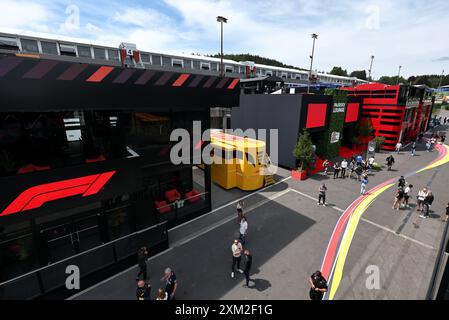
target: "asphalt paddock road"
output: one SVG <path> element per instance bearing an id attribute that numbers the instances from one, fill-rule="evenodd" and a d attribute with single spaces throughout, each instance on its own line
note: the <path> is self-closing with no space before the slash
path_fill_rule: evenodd
<path id="1" fill-rule="evenodd" d="M 248 214 L 249 226 L 248 240 L 245 246 L 253 253 L 253 266 L 251 276 L 255 283 L 250 283 L 250 288 L 243 288 L 244 276 L 238 273 L 233 280 L 230 276 L 232 258 L 230 249 L 233 239 L 238 238 L 238 224 L 234 219 L 196 238 L 161 255 L 149 263 L 150 282 L 153 288 L 153 296 L 159 287 L 165 287 L 159 280 L 166 266 L 170 266 L 176 273 L 179 283 L 178 299 L 186 300 L 225 299 L 308 299 L 308 282 L 309 270 L 315 270 L 320 263 L 321 253 L 325 248 L 323 240 L 331 230 L 332 224 L 327 223 L 330 217 L 335 224 L 338 217 L 336 213 L 329 214 L 329 208 L 318 207 L 308 199 L 302 199 L 294 192 L 285 189 L 279 197 L 264 204 Z M 82 294 L 76 299 L 134 299 L 136 268 L 118 276 L 118 277 Z M 319 213 L 308 211 L 308 207 L 319 209 Z"/>

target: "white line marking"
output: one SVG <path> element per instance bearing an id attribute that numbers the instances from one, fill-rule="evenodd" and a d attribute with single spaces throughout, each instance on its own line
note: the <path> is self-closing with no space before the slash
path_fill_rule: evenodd
<path id="1" fill-rule="evenodd" d="M 401 233 L 399 234 L 398 235 L 395 231 L 383 226 L 373 222 L 364 218 L 361 218 L 361 221 L 363 221 L 367 223 L 377 227 L 385 231 L 393 234 L 397 236 L 415 243 L 432 250 L 437 250 L 437 249 L 430 245 L 424 243 L 420 241 L 407 236 Z"/>
<path id="2" fill-rule="evenodd" d="M 198 220 L 218 211 L 225 208 L 229 206 L 237 203 L 242 200 L 244 200 L 248 198 L 275 186 L 288 180 L 292 178 L 290 176 L 279 181 L 272 185 L 263 188 L 247 195 L 228 203 L 216 208 L 209 212 L 196 218 L 174 227 L 169 230 L 170 231 L 176 230 L 177 229 L 188 224 Z"/>
<path id="3" fill-rule="evenodd" d="M 221 220 L 197 232 L 190 237 L 174 243 L 169 247 L 177 248 L 209 232 L 237 218 L 233 215 L 232 216 Z M 265 204 L 278 198 L 290 192 L 290 189 L 286 189 L 275 194 L 259 202 L 252 206 L 248 207 L 245 211 L 247 213 L 251 212 Z"/>
<path id="4" fill-rule="evenodd" d="M 424 243 L 420 241 L 407 236 L 403 234 L 402 233 L 398 234 L 393 230 L 381 225 L 371 221 L 365 218 L 361 218 L 361 221 L 363 221 L 367 223 L 377 227 L 383 230 L 392 234 L 415 243 L 432 250 L 437 250 L 437 249 L 430 245 Z M 301 192 L 294 189 L 289 189 L 292 191 L 312 200 L 317 201 L 317 198 L 311 196 Z M 343 213 L 345 210 L 335 206 L 328 206 L 331 208 Z"/>

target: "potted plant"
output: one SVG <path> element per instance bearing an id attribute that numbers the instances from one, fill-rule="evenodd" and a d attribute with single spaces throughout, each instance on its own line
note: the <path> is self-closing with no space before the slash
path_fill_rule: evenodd
<path id="1" fill-rule="evenodd" d="M 385 142 L 385 137 L 379 136 L 380 137 L 375 137 L 374 140 L 376 143 L 376 152 L 380 152 L 380 150 L 382 146 Z"/>
<path id="2" fill-rule="evenodd" d="M 313 144 L 309 133 L 304 129 L 303 133 L 299 136 L 298 141 L 293 151 L 293 155 L 294 155 L 298 162 L 298 170 L 292 170 L 292 178 L 296 180 L 305 180 L 307 177 L 307 170 L 311 168 L 314 160 L 314 153 Z"/>

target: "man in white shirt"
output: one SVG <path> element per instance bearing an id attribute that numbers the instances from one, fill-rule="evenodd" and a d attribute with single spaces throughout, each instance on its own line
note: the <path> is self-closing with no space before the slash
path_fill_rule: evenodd
<path id="1" fill-rule="evenodd" d="M 241 257 L 241 255 L 243 251 L 243 248 L 239 240 L 234 240 L 234 242 L 231 248 L 233 257 L 232 258 L 232 267 L 231 278 L 234 278 L 235 272 L 235 268 L 237 264 L 237 270 L 239 273 L 243 273 L 243 271 L 244 270 L 240 269 Z"/>
<path id="2" fill-rule="evenodd" d="M 341 176 L 344 180 L 346 177 L 346 172 L 348 167 L 348 163 L 346 159 L 342 159 L 344 160 L 341 163 Z"/>
<path id="3" fill-rule="evenodd" d="M 248 226 L 247 220 L 246 217 L 243 217 L 240 223 L 240 243 L 241 241 L 242 245 L 245 245 L 246 237 Z"/>
<path id="4" fill-rule="evenodd" d="M 402 147 L 402 143 L 400 142 L 399 141 L 396 145 L 396 150 L 397 154 L 399 154 Z"/>

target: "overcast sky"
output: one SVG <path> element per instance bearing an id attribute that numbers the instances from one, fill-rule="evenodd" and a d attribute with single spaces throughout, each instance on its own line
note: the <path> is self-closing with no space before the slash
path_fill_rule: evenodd
<path id="1" fill-rule="evenodd" d="M 0 31 L 20 33 L 25 32 L 35 32 L 74 37 L 116 46 L 121 42 L 137 43 L 138 49 L 174 53 L 196 53 L 207 54 L 220 52 L 219 26 L 215 17 L 221 14 L 230 20 L 225 26 L 225 53 L 250 53 L 276 59 L 288 64 L 308 69 L 312 43 L 311 33 L 318 33 L 314 66 L 320 71 L 329 71 L 334 66 L 341 66 L 349 71 L 368 69 L 371 55 L 375 55 L 373 77 L 397 74 L 398 66 L 402 64 L 402 75 L 407 76 L 421 74 L 440 74 L 444 68 L 449 73 L 449 1 L 445 0 L 272 0 L 181 0 L 113 1 L 107 0 L 63 1 L 0 0 L 1 15 Z"/>

